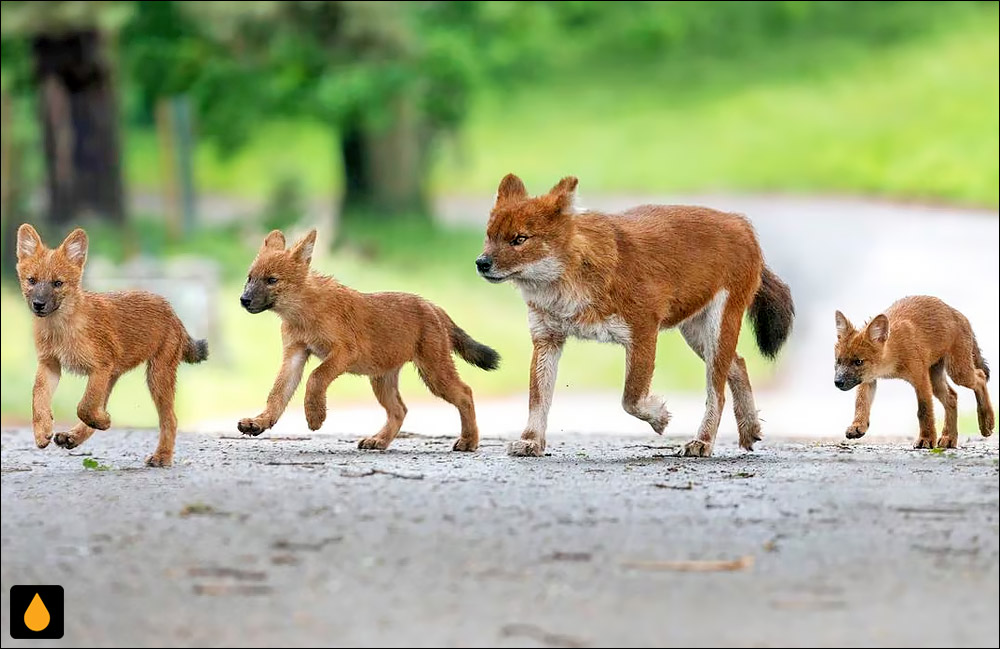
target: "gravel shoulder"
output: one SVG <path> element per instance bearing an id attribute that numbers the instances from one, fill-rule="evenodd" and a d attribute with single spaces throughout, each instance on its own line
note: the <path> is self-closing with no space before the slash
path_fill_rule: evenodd
<path id="1" fill-rule="evenodd" d="M 173 470 L 146 470 L 141 463 L 156 441 L 152 430 L 99 434 L 77 450 L 35 449 L 28 430 L 2 432 L 2 646 L 45 646 L 44 642 L 10 640 L 9 586 L 53 582 L 66 588 L 66 637 L 50 645 L 126 645 L 597 646 L 812 645 L 997 646 L 1000 597 L 1000 488 L 997 438 L 962 437 L 962 448 L 939 454 L 911 450 L 907 438 L 884 438 L 852 443 L 829 439 L 772 438 L 748 455 L 724 438 L 712 459 L 676 458 L 682 438 L 553 435 L 547 458 L 507 458 L 501 438 L 486 438 L 477 454 L 453 454 L 450 437 L 399 438 L 389 452 L 358 452 L 355 436 L 289 435 L 244 439 L 229 435 L 181 434 Z M 108 470 L 86 469 L 83 459 L 92 459 Z"/>

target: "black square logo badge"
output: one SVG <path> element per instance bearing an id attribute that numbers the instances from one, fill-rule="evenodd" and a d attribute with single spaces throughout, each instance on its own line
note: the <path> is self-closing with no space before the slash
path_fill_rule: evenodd
<path id="1" fill-rule="evenodd" d="M 15 585 L 10 588 L 10 636 L 16 639 L 61 639 L 64 633 L 64 588 L 58 585 L 41 585 L 37 586 Z"/>

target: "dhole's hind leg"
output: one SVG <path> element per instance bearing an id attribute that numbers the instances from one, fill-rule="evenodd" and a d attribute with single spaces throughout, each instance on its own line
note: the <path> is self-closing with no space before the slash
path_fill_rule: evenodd
<path id="1" fill-rule="evenodd" d="M 450 403 L 458 409 L 461 420 L 461 435 L 454 445 L 452 450 L 461 451 L 474 451 L 478 448 L 479 436 L 475 413 L 472 391 L 459 377 L 449 350 L 444 344 L 445 337 L 426 348 L 420 350 L 414 362 L 422 379 L 432 393 Z"/>
<path id="2" fill-rule="evenodd" d="M 945 368 L 943 359 L 931 367 L 929 373 L 934 395 L 941 403 L 945 410 L 945 424 L 937 444 L 937 448 L 956 448 L 958 436 L 957 425 L 957 393 L 948 383 L 945 377 Z"/>
<path id="3" fill-rule="evenodd" d="M 916 376 L 913 386 L 916 392 L 917 400 L 917 413 L 920 429 L 919 435 L 913 447 L 919 449 L 925 448 L 929 449 L 934 447 L 936 442 L 936 434 L 932 396 L 933 390 L 929 371 L 925 370 L 921 373 L 917 371 L 910 372 L 912 376 Z"/>
<path id="4" fill-rule="evenodd" d="M 682 325 L 682 334 L 687 330 L 684 337 L 699 340 L 706 366 L 706 410 L 696 438 L 687 443 L 680 453 L 685 456 L 711 456 L 725 400 L 725 387 L 734 359 L 743 310 L 741 301 L 733 299 L 723 290 L 699 314 Z"/>
<path id="5" fill-rule="evenodd" d="M 386 450 L 398 433 L 407 412 L 398 390 L 399 369 L 398 368 L 384 375 L 370 378 L 370 382 L 375 396 L 387 413 L 387 422 L 377 434 L 359 441 L 358 448 L 363 449 Z"/>
<path id="6" fill-rule="evenodd" d="M 72 449 L 80 445 L 91 437 L 96 430 L 85 423 L 81 421 L 69 431 L 57 433 L 53 438 L 53 442 L 59 446 L 68 449 Z M 117 376 L 112 376 L 106 397 L 104 403 L 104 410 L 106 411 L 110 394 L 114 387 L 119 377 Z"/>
<path id="7" fill-rule="evenodd" d="M 178 353 L 170 357 L 160 356 L 152 358 L 147 365 L 147 383 L 158 413 L 159 421 L 159 438 L 157 447 L 153 454 L 146 459 L 146 465 L 153 467 L 166 467 L 171 465 L 173 456 L 177 425 L 174 409 L 177 367 L 180 360 L 180 354 Z"/>
<path id="8" fill-rule="evenodd" d="M 945 362 L 948 374 L 956 384 L 973 390 L 976 396 L 978 421 L 981 434 L 985 437 L 991 435 L 995 424 L 995 418 L 987 387 L 987 379 L 984 371 L 976 367 L 973 362 L 971 343 L 964 343 L 953 348 L 945 358 Z"/>

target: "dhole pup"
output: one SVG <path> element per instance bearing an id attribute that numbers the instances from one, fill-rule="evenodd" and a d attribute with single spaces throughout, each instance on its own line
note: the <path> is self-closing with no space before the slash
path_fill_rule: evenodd
<path id="1" fill-rule="evenodd" d="M 32 225 L 20 225 L 17 238 L 17 272 L 23 294 L 35 319 L 34 332 L 38 363 L 32 403 L 33 428 L 36 444 L 43 449 L 51 440 L 65 448 L 74 448 L 88 439 L 97 430 L 109 429 L 111 421 L 106 409 L 110 392 L 121 375 L 145 362 L 147 383 L 159 416 L 159 440 L 156 450 L 145 462 L 150 466 L 169 466 L 172 462 L 177 425 L 174 409 L 176 372 L 179 362 L 197 363 L 207 359 L 207 341 L 192 339 L 167 301 L 162 297 L 143 291 L 125 291 L 102 294 L 84 291 L 80 285 L 88 250 L 88 237 L 82 229 L 75 229 L 56 250 L 47 248 Z M 63 369 L 88 377 L 87 387 L 76 411 L 80 422 L 68 432 L 53 433 L 52 397 Z"/>
<path id="2" fill-rule="evenodd" d="M 937 298 L 928 296 L 910 296 L 899 300 L 859 330 L 838 310 L 835 315 L 837 336 L 835 348 L 835 387 L 845 391 L 858 386 L 854 420 L 846 432 L 846 438 L 861 438 L 868 430 L 870 413 L 878 379 L 899 378 L 908 381 L 916 390 L 919 433 L 914 448 L 954 448 L 957 444 L 957 393 L 948 383 L 945 374 L 958 384 L 974 391 L 976 396 L 979 427 L 983 437 L 991 435 L 994 425 L 994 413 L 987 389 L 990 373 L 967 317 Z M 945 408 L 945 422 L 940 439 L 936 439 L 932 396 L 937 398 Z"/>
<path id="3" fill-rule="evenodd" d="M 655 432 L 662 433 L 670 417 L 663 400 L 650 393 L 658 332 L 676 326 L 692 349 L 705 361 L 707 384 L 706 412 L 696 437 L 684 446 L 683 455 L 708 457 L 712 453 L 728 381 L 733 397 L 741 447 L 749 450 L 762 434 L 744 361 L 735 352 L 743 314 L 748 311 L 759 348 L 767 357 L 774 357 L 790 332 L 794 313 L 790 290 L 765 264 L 753 227 L 741 216 L 702 207 L 643 205 L 618 214 L 579 212 L 573 207 L 577 178 L 565 177 L 546 194 L 532 198 L 519 177 L 509 174 L 501 181 L 488 223 L 484 251 L 476 261 L 479 274 L 489 282 L 513 281 L 527 303 L 529 326 L 534 348 L 530 375 L 529 418 L 521 439 L 509 448 L 512 455 L 538 456 L 544 454 L 547 420 L 560 354 L 568 335 L 624 345 L 627 373 L 622 404 L 628 413 L 649 423 Z"/>
<path id="4" fill-rule="evenodd" d="M 469 363 L 490 371 L 498 366 L 499 356 L 494 350 L 473 340 L 439 307 L 416 295 L 392 292 L 364 294 L 340 284 L 333 278 L 309 270 L 317 231 L 313 230 L 286 250 L 285 236 L 275 229 L 267 237 L 250 267 L 241 305 L 252 314 L 271 309 L 282 319 L 283 362 L 262 414 L 239 421 L 238 428 L 244 434 L 257 435 L 273 426 L 282 414 L 301 379 L 307 358 L 312 354 L 321 360 L 307 381 L 304 408 L 309 429 L 318 430 L 326 418 L 326 391 L 331 382 L 344 373 L 368 375 L 377 400 L 387 413 L 387 422 L 376 435 L 359 440 L 359 449 L 386 449 L 397 435 L 407 411 L 398 391 L 398 374 L 403 364 L 412 361 L 431 392 L 457 407 L 461 418 L 461 435 L 452 448 L 457 451 L 475 451 L 479 440 L 471 388 L 460 380 L 450 353 L 455 352 Z"/>

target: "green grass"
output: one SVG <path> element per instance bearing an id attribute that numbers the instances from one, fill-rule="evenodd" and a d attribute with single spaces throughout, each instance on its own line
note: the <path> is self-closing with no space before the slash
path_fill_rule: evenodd
<path id="1" fill-rule="evenodd" d="M 998 91 L 998 4 L 899 6 L 909 23 L 884 36 L 872 28 L 780 40 L 733 57 L 672 51 L 660 60 L 569 62 L 527 84 L 480 94 L 463 128 L 441 147 L 432 178 L 437 192 L 490 194 L 505 172 L 518 171 L 535 191 L 544 190 L 565 173 L 581 177 L 581 192 L 637 192 L 770 191 L 853 194 L 997 206 L 1000 169 Z M 201 191 L 264 198 L 282 177 L 295 177 L 309 196 L 329 196 L 340 190 L 340 170 L 333 133 L 318 124 L 297 122 L 264 125 L 246 147 L 226 159 L 208 142 L 198 148 L 196 165 Z M 127 137 L 129 178 L 136 187 L 152 188 L 159 183 L 159 159 L 153 134 L 137 130 Z"/>
<path id="2" fill-rule="evenodd" d="M 496 348 L 504 358 L 500 370 L 487 373 L 458 361 L 460 372 L 479 398 L 526 392 L 531 346 L 524 303 L 512 285 L 489 286 L 474 274 L 473 261 L 481 249 L 481 233 L 464 230 L 436 230 L 418 222 L 405 222 L 387 229 L 352 228 L 348 243 L 314 259 L 314 267 L 362 291 L 398 290 L 418 293 L 444 307 L 454 319 L 475 338 Z M 181 365 L 177 407 L 181 422 L 229 416 L 235 418 L 259 413 L 280 363 L 279 319 L 272 314 L 248 315 L 238 304 L 243 274 L 254 254 L 256 243 L 237 233 L 207 231 L 187 241 L 186 251 L 216 250 L 212 257 L 220 263 L 225 280 L 219 304 L 220 335 L 210 340 L 211 362 L 199 366 Z M 13 286 L 0 288 L 0 305 L 4 314 L 0 369 L 0 410 L 7 421 L 30 421 L 30 394 L 36 365 L 29 312 Z M 619 346 L 571 340 L 563 356 L 557 390 L 621 391 L 624 380 L 624 352 Z M 661 333 L 653 388 L 661 392 L 704 389 L 704 366 L 675 331 Z M 122 377 L 108 406 L 116 425 L 155 425 L 156 419 L 141 369 Z M 343 376 L 330 389 L 330 405 L 334 412 L 338 404 L 375 402 L 365 377 Z M 65 375 L 54 399 L 54 411 L 58 421 L 71 421 L 85 385 L 84 378 Z M 747 328 L 739 343 L 756 386 L 765 384 L 774 367 L 758 356 Z M 433 399 L 409 365 L 402 374 L 401 390 L 408 404 Z M 161 228 L 143 226 L 138 237 L 147 251 L 180 252 L 162 241 Z M 106 236 L 92 236 L 95 256 L 119 257 L 122 247 Z M 289 407 L 301 408 L 302 389 Z"/>

